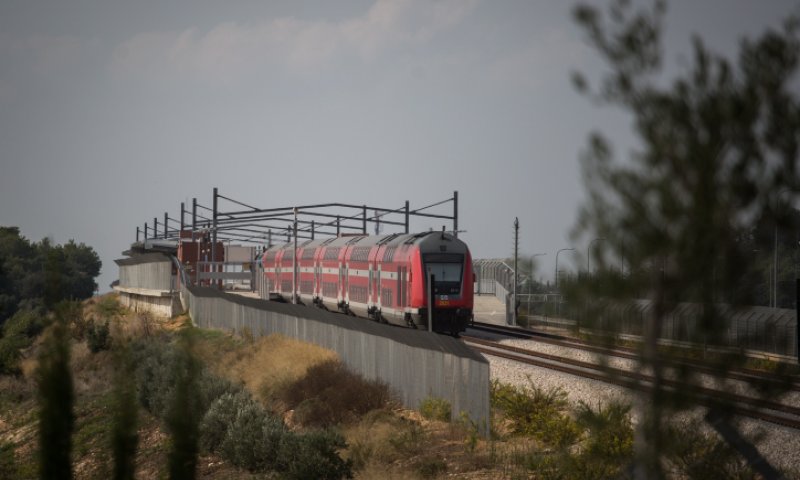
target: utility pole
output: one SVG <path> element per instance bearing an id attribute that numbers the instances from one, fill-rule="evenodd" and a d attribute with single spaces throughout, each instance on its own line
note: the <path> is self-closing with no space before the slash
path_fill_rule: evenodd
<path id="1" fill-rule="evenodd" d="M 297 262 L 297 234 L 298 218 L 297 220 L 298 211 L 296 207 L 294 209 L 293 236 L 294 236 L 293 257 L 293 265 L 292 298 L 292 304 L 298 304 L 297 293 L 297 279 L 298 275 Z"/>
<path id="2" fill-rule="evenodd" d="M 513 285 L 512 308 L 512 325 L 517 326 L 517 296 L 518 274 L 518 257 L 519 235 L 519 224 L 518 217 L 515 217 L 514 224 L 514 264 Z"/>

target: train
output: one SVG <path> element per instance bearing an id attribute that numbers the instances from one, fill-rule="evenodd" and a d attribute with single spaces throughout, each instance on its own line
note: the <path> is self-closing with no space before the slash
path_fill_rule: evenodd
<path id="1" fill-rule="evenodd" d="M 450 233 L 431 231 L 413 234 L 365 235 L 342 236 L 304 241 L 295 248 L 293 243 L 271 246 L 261 254 L 259 261 L 263 268 L 264 284 L 271 297 L 291 302 L 293 293 L 294 256 L 297 255 L 297 296 L 299 302 L 392 324 L 415 328 L 428 329 L 428 310 L 432 304 L 428 299 L 428 277 L 433 276 L 432 330 L 457 336 L 464 331 L 472 319 L 474 279 L 471 254 L 466 244 Z"/>

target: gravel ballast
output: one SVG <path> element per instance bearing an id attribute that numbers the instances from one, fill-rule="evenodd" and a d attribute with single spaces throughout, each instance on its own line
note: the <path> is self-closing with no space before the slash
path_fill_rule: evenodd
<path id="1" fill-rule="evenodd" d="M 576 406 L 582 402 L 594 407 L 613 401 L 632 404 L 635 398 L 634 393 L 624 388 L 551 370 L 485 354 L 490 364 L 491 379 L 521 387 L 529 386 L 531 382 L 539 388 L 550 389 L 555 388 L 564 390 L 571 405 Z M 742 433 L 749 438 L 755 438 L 763 433 L 763 437 L 756 444 L 758 449 L 772 465 L 782 469 L 800 473 L 800 431 L 793 429 L 751 419 L 742 419 L 739 425 Z M 526 349 L 573 358 L 588 362 L 597 362 L 596 355 L 571 348 L 539 343 L 531 340 L 504 340 L 502 343 Z M 706 409 L 698 408 L 692 411 L 681 414 L 678 420 L 688 420 L 698 424 L 710 432 L 714 431 L 701 420 Z M 626 369 L 634 369 L 634 361 L 616 358 L 609 361 L 611 367 Z M 784 399 L 798 405 L 800 395 L 792 393 Z M 746 386 L 734 386 L 735 391 L 747 391 Z M 712 388 L 712 382 L 710 378 L 702 382 Z M 637 419 L 635 414 L 631 417 L 634 423 Z"/>

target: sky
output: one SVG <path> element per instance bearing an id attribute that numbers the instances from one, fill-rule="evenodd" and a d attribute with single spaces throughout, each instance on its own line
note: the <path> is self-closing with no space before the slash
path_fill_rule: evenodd
<path id="1" fill-rule="evenodd" d="M 459 227 L 475 258 L 508 257 L 512 251 L 512 224 L 519 217 L 521 254 L 541 253 L 537 278 L 552 280 L 557 249 L 572 247 L 586 251 L 569 237 L 584 193 L 578 160 L 590 131 L 598 129 L 622 146 L 634 144 L 628 116 L 612 109 L 599 107 L 573 91 L 570 80 L 572 70 L 599 76 L 603 67 L 570 16 L 575 2 L 556 0 L 328 0 L 256 1 L 0 0 L 0 225 L 16 225 L 31 241 L 49 237 L 60 244 L 71 239 L 93 246 L 104 264 L 98 283 L 102 293 L 119 274 L 113 260 L 134 241 L 136 227 L 168 212 L 176 218 L 181 202 L 211 204 L 212 190 L 263 209 L 332 201 L 400 208 L 407 199 L 414 209 L 459 194 Z M 688 0 L 669 3 L 664 38 L 667 77 L 686 68 L 691 34 L 698 33 L 712 50 L 733 57 L 741 36 L 755 36 L 800 9 L 799 1 Z M 412 230 L 440 229 L 436 222 L 412 221 Z M 558 259 L 580 269 L 579 254 Z"/>

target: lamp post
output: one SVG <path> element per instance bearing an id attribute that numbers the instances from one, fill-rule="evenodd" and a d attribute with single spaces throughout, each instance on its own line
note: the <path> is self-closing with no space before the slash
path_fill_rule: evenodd
<path id="1" fill-rule="evenodd" d="M 590 266 L 591 248 L 592 244 L 598 241 L 603 241 L 606 239 L 603 237 L 599 237 L 592 240 L 587 247 L 587 272 L 590 276 L 591 274 Z"/>
<path id="2" fill-rule="evenodd" d="M 573 251 L 576 249 L 574 248 L 563 248 L 559 250 L 558 250 L 556 255 L 555 266 L 555 286 L 557 290 L 558 288 L 558 258 L 559 254 L 563 251 Z"/>

